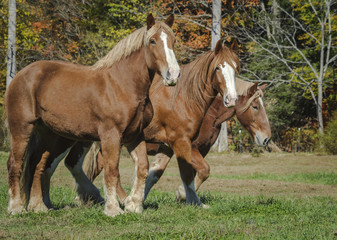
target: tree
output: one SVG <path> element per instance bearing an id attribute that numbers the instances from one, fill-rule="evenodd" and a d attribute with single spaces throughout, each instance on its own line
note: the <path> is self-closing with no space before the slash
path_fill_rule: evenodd
<path id="1" fill-rule="evenodd" d="M 8 87 L 11 81 L 14 77 L 16 70 L 16 0 L 9 0 L 8 5 L 9 12 L 8 29 L 8 42 L 7 63 L 7 71 L 6 86 Z"/>
<path id="2" fill-rule="evenodd" d="M 221 0 L 213 0 L 212 9 L 212 16 L 213 14 L 212 21 L 212 32 L 211 49 L 214 50 L 217 42 L 220 40 L 221 34 Z M 218 152 L 222 152 L 228 150 L 228 138 L 227 125 L 227 121 L 223 122 L 221 126 L 221 130 L 217 139 L 217 140 L 212 148 L 218 151 Z"/>
<path id="3" fill-rule="evenodd" d="M 337 47 L 336 43 L 337 35 L 337 23 L 336 10 L 337 6 L 336 2 L 332 0 L 307 1 L 292 0 L 288 2 L 282 1 L 275 6 L 275 0 L 273 7 L 269 5 L 266 11 L 259 7 L 254 8 L 254 12 L 250 12 L 245 15 L 252 23 L 251 27 L 241 26 L 240 31 L 240 36 L 250 41 L 247 48 L 250 55 L 250 63 L 246 69 L 246 77 L 253 80 L 268 81 L 274 83 L 294 83 L 301 86 L 306 95 L 313 101 L 316 107 L 316 115 L 319 132 L 323 133 L 323 116 L 322 112 L 323 96 L 324 89 L 333 81 L 333 77 L 336 67 L 334 67 L 337 59 Z M 277 17 L 271 10 L 276 7 L 279 11 Z M 276 16 L 280 24 L 274 24 Z M 275 30 L 269 31 L 270 27 Z"/>

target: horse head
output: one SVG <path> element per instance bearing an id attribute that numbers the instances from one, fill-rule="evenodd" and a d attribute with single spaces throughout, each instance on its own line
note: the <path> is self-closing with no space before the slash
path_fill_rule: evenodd
<path id="1" fill-rule="evenodd" d="M 222 95 L 225 107 L 231 107 L 235 106 L 235 103 L 237 99 L 237 94 L 236 90 L 235 83 L 236 76 L 240 69 L 240 63 L 236 53 L 237 48 L 237 44 L 235 41 L 230 48 L 223 46 L 221 40 L 219 40 L 216 45 L 214 52 L 215 56 L 213 62 L 214 69 L 212 81 L 213 88 L 214 88 Z"/>
<path id="2" fill-rule="evenodd" d="M 169 86 L 175 86 L 180 76 L 180 68 L 178 64 L 173 50 L 175 41 L 175 37 L 171 28 L 173 24 L 174 20 L 174 16 L 171 14 L 165 22 L 156 22 L 152 14 L 149 14 L 147 18 L 147 32 L 145 36 L 145 57 L 148 68 L 157 73 L 161 75 L 164 85 Z"/>
<path id="3" fill-rule="evenodd" d="M 241 123 L 248 131 L 254 139 L 258 146 L 265 146 L 270 139 L 271 135 L 271 131 L 269 122 L 263 102 L 262 98 L 263 96 L 263 91 L 267 84 L 258 87 L 258 83 L 256 83 L 249 88 L 246 96 L 240 96 L 235 107 L 236 109 L 236 115 L 238 119 Z"/>

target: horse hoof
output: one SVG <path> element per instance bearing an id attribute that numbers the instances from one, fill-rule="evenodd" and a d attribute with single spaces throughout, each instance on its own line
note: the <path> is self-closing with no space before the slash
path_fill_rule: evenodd
<path id="1" fill-rule="evenodd" d="M 29 204 L 27 208 L 28 210 L 29 211 L 34 212 L 38 213 L 36 212 L 47 212 L 49 210 L 47 206 L 46 206 L 43 203 L 39 204 L 33 204 L 35 205 Z"/>
<path id="2" fill-rule="evenodd" d="M 12 208 L 14 207 L 8 208 L 8 213 L 12 215 L 24 213 L 25 211 L 25 209 L 21 206 L 19 207 Z"/>
<path id="3" fill-rule="evenodd" d="M 184 188 L 181 184 L 181 186 L 179 186 L 177 191 L 176 192 L 176 200 L 179 201 L 186 201 L 186 193 Z"/>
<path id="4" fill-rule="evenodd" d="M 125 209 L 127 212 L 140 213 L 143 211 L 143 207 L 142 204 L 136 204 L 134 201 L 133 202 L 131 197 L 127 197 L 124 202 L 125 208 Z"/>
<path id="5" fill-rule="evenodd" d="M 24 205 L 20 202 L 22 201 L 9 201 L 8 209 L 8 213 L 12 215 L 17 214 L 19 214 L 25 212 L 25 210 Z"/>
<path id="6" fill-rule="evenodd" d="M 105 208 L 104 213 L 106 215 L 110 217 L 114 217 L 120 215 L 120 214 L 124 214 L 124 211 L 118 207 L 119 208 Z"/>
<path id="7" fill-rule="evenodd" d="M 210 206 L 205 204 L 201 204 L 201 207 L 205 209 L 209 209 L 210 207 Z"/>

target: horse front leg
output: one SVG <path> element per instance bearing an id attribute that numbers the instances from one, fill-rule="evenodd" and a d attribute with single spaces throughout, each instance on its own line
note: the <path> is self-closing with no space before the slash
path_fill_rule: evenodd
<path id="1" fill-rule="evenodd" d="M 107 132 L 104 132 L 104 134 L 101 138 L 101 142 L 103 162 L 104 168 L 104 180 L 105 202 L 105 206 L 104 213 L 109 216 L 113 217 L 120 214 L 125 213 L 120 207 L 117 198 L 117 194 L 116 190 L 119 179 L 119 160 L 121 144 L 121 135 L 115 128 Z"/>
<path id="2" fill-rule="evenodd" d="M 158 149 L 150 168 L 148 178 L 147 176 L 145 187 L 144 200 L 146 199 L 151 189 L 158 181 L 162 175 L 166 168 L 170 160 L 174 153 L 172 149 L 169 147 L 163 144 L 161 144 Z"/>
<path id="3" fill-rule="evenodd" d="M 196 172 L 192 165 L 192 148 L 190 139 L 184 138 L 183 138 L 176 140 L 173 146 L 174 154 L 175 152 L 178 162 L 179 169 L 180 171 L 180 175 L 182 180 L 186 195 L 186 204 L 202 205 L 202 204 L 196 193 L 195 189 L 194 180 L 196 173 Z"/>
<path id="4" fill-rule="evenodd" d="M 192 160 L 191 164 L 193 168 L 197 171 L 197 175 L 195 176 L 194 183 L 194 187 L 195 191 L 197 191 L 202 183 L 209 177 L 210 172 L 210 168 L 208 164 L 197 149 L 196 148 L 192 148 Z M 186 196 L 184 186 L 179 186 L 179 187 L 176 193 L 176 196 L 178 200 L 186 200 Z M 203 207 L 207 208 L 207 206 L 203 204 Z"/>
<path id="5" fill-rule="evenodd" d="M 135 163 L 135 174 L 133 186 L 131 191 L 129 195 L 124 202 L 126 211 L 133 212 L 139 213 L 143 211 L 144 192 L 145 188 L 145 182 L 148 175 L 148 170 L 149 166 L 146 148 L 146 143 L 142 137 L 135 142 L 127 147 L 130 154 Z"/>

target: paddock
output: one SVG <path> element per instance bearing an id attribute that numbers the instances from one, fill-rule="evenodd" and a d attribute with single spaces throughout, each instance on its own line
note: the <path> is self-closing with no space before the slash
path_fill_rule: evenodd
<path id="1" fill-rule="evenodd" d="M 175 201 L 175 190 L 181 183 L 176 159 L 173 157 L 160 181 L 153 188 L 144 204 L 144 212 L 140 214 L 125 214 L 112 219 L 102 213 L 103 206 L 95 205 L 79 206 L 76 202 L 75 182 L 62 161 L 51 180 L 51 198 L 58 210 L 54 210 L 47 213 L 28 213 L 20 215 L 7 215 L 8 193 L 6 162 L 9 153 L 1 153 L 0 155 L 0 238 L 13 239 L 100 239 L 104 238 L 113 239 L 165 239 L 254 238 L 282 239 L 286 238 L 297 239 L 319 238 L 333 239 L 337 234 L 337 157 L 330 155 L 275 153 L 264 153 L 259 158 L 248 154 L 226 153 L 209 153 L 206 158 L 211 167 L 211 174 L 209 178 L 200 188 L 200 197 L 202 202 L 209 205 L 211 209 L 204 209 Z M 134 165 L 126 150 L 122 149 L 120 165 L 121 181 L 126 190 L 130 191 L 132 184 L 132 172 Z M 93 182 L 103 194 L 103 183 L 102 174 Z M 149 162 L 154 159 L 150 155 Z"/>

